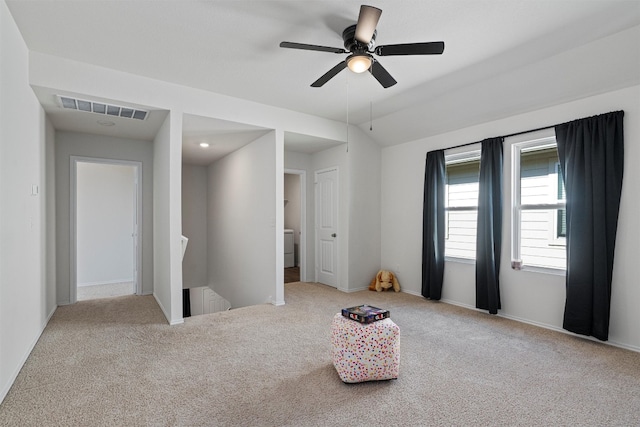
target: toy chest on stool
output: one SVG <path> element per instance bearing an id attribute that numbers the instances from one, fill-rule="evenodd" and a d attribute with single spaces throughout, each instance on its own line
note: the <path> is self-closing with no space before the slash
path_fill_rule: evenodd
<path id="1" fill-rule="evenodd" d="M 389 318 L 367 324 L 363 324 L 346 318 L 339 313 L 334 316 L 332 324 L 332 348 L 333 363 L 342 381 L 346 383 L 353 383 L 369 381 L 394 379 L 398 377 L 400 357 L 400 328 Z"/>

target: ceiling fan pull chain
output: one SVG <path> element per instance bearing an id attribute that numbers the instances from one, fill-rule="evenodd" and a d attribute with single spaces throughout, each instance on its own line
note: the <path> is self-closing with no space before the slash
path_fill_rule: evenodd
<path id="1" fill-rule="evenodd" d="M 347 72 L 346 77 L 346 109 L 347 107 L 346 116 L 346 151 L 348 154 L 349 148 L 349 75 Z"/>

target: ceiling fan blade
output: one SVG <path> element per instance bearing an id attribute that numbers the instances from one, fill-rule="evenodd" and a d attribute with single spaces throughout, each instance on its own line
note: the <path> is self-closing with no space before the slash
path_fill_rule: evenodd
<path id="1" fill-rule="evenodd" d="M 378 46 L 375 50 L 376 55 L 383 56 L 406 55 L 421 55 L 442 54 L 444 50 L 444 41 L 439 41 L 437 42 L 416 43 L 398 44 Z"/>
<path id="2" fill-rule="evenodd" d="M 279 46 L 282 48 L 288 48 L 306 50 L 319 51 L 335 53 L 349 53 L 345 49 L 323 46 L 307 44 L 282 41 Z"/>
<path id="3" fill-rule="evenodd" d="M 373 61 L 371 68 L 371 73 L 381 85 L 385 88 L 391 87 L 397 83 L 397 82 L 378 61 Z"/>
<path id="4" fill-rule="evenodd" d="M 346 61 L 342 61 L 326 73 L 313 83 L 312 82 L 311 87 L 321 87 L 341 71 L 347 66 Z"/>
<path id="5" fill-rule="evenodd" d="M 382 10 L 372 6 L 362 5 L 360 11 L 356 27 L 355 36 L 356 40 L 368 45 L 372 38 L 381 14 Z"/>

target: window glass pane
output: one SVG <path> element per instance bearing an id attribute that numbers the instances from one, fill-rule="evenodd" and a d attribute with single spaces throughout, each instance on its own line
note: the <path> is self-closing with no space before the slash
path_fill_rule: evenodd
<path id="1" fill-rule="evenodd" d="M 554 147 L 540 150 L 533 150 L 521 153 L 521 185 L 520 189 L 521 193 L 521 204 L 542 204 L 556 202 L 557 192 L 557 188 L 550 189 L 550 175 L 555 176 L 557 171 L 554 167 L 550 172 L 550 164 L 554 166 L 557 162 L 557 149 Z"/>
<path id="2" fill-rule="evenodd" d="M 565 187 L 562 174 L 561 168 L 559 167 L 559 163 L 556 164 L 557 182 L 557 189 L 558 187 L 557 196 L 558 200 L 565 200 L 566 198 Z"/>
<path id="3" fill-rule="evenodd" d="M 521 215 L 521 258 L 525 266 L 534 266 L 541 267 L 566 269 L 566 251 L 564 241 L 558 241 L 553 228 L 554 224 L 553 218 L 557 216 L 560 210 L 554 209 L 552 210 L 522 210 Z"/>
<path id="4" fill-rule="evenodd" d="M 445 213 L 448 219 L 448 235 L 445 241 L 445 256 L 451 257 L 475 259 L 476 251 L 477 210 L 471 210 L 469 211 L 450 211 Z"/>
<path id="5" fill-rule="evenodd" d="M 566 236 L 566 209 L 558 209 L 557 212 L 556 238 L 565 238 Z"/>

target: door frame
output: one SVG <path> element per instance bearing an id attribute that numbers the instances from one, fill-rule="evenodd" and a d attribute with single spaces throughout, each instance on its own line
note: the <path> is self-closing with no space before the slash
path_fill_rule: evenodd
<path id="1" fill-rule="evenodd" d="M 320 241 L 318 233 L 319 225 L 319 217 L 318 213 L 321 207 L 320 197 L 319 196 L 317 182 L 318 184 L 318 175 L 324 173 L 332 171 L 336 171 L 336 192 L 335 199 L 337 215 L 336 222 L 336 230 L 339 231 L 340 215 L 340 206 L 339 202 L 340 198 L 339 190 L 340 175 L 338 166 L 333 166 L 314 171 L 314 210 L 315 214 L 314 223 L 314 236 L 315 262 L 314 281 L 318 282 L 319 271 L 320 267 Z M 336 285 L 336 289 L 340 289 L 340 278 L 339 274 L 340 266 L 340 246 L 337 242 L 335 247 L 336 253 L 336 263 L 335 267 Z"/>
<path id="2" fill-rule="evenodd" d="M 290 169 L 284 168 L 284 174 L 299 175 L 300 184 L 300 226 L 299 251 L 300 273 L 300 281 L 304 282 L 307 281 L 307 208 L 306 203 L 307 198 L 306 175 L 306 170 Z"/>
<path id="3" fill-rule="evenodd" d="M 134 174 L 135 178 L 134 182 L 136 199 L 134 216 L 138 225 L 135 231 L 134 278 L 135 295 L 142 295 L 142 184 L 142 162 L 138 161 L 133 161 L 113 159 L 78 156 L 70 156 L 70 269 L 69 274 L 70 300 L 70 304 L 77 303 L 77 163 L 92 163 L 99 164 L 132 166 L 135 170 Z"/>

